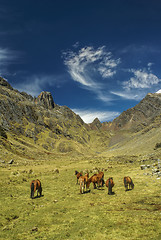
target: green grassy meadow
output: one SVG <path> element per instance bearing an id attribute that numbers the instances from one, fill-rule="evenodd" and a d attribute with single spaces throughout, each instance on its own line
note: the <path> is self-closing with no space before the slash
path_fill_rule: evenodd
<path id="1" fill-rule="evenodd" d="M 107 153 L 103 155 L 99 154 L 94 156 L 91 155 L 83 156 L 64 154 L 49 154 L 39 155 L 37 161 L 31 159 L 26 160 L 19 158 L 11 165 L 4 163 L 0 163 L 0 187 L 1 191 L 0 198 L 0 239 L 17 240 L 48 239 L 46 240 L 64 239 L 107 240 L 121 240 L 128 239 L 133 240 L 140 239 L 144 240 L 153 239 L 157 240 L 161 239 L 161 180 L 151 175 L 151 169 L 145 170 L 140 170 L 140 162 L 136 159 L 130 162 L 128 161 L 129 157 L 125 155 L 123 161 L 110 157 L 109 159 Z M 109 195 L 106 186 L 101 190 L 93 189 L 92 183 L 90 186 L 90 193 L 80 194 L 79 187 L 76 183 L 76 177 L 74 174 L 75 170 L 81 171 L 89 169 L 91 177 L 94 168 L 104 169 L 105 177 L 105 181 L 109 177 L 113 177 L 115 185 L 113 189 L 115 195 Z M 43 196 L 33 199 L 30 198 L 30 181 L 37 178 L 42 182 Z M 134 190 L 125 192 L 123 181 L 123 177 L 129 175 L 134 181 L 135 186 Z M 54 172 L 57 167 L 59 169 L 59 173 Z"/>

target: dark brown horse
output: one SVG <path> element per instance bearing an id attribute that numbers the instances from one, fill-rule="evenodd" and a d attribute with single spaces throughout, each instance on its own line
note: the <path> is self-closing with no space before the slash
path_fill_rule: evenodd
<path id="1" fill-rule="evenodd" d="M 38 180 L 34 180 L 30 183 L 31 193 L 31 198 L 33 199 L 34 198 L 34 194 L 37 189 L 37 197 L 39 192 L 40 196 L 42 195 L 42 188 L 40 180 L 36 179 Z"/>
<path id="2" fill-rule="evenodd" d="M 124 180 L 125 191 L 127 191 L 131 189 L 134 189 L 134 184 L 131 178 L 132 177 L 126 176 L 128 177 L 124 177 L 123 182 Z"/>
<path id="3" fill-rule="evenodd" d="M 79 178 L 80 188 L 80 193 L 83 194 L 86 190 L 87 192 L 87 182 L 89 177 L 89 173 L 85 174 L 84 176 L 80 176 Z"/>
<path id="4" fill-rule="evenodd" d="M 84 175 L 82 175 L 82 172 L 77 172 L 79 171 L 75 170 L 75 174 L 77 179 L 77 183 L 75 184 L 78 184 L 79 177 Z"/>
<path id="5" fill-rule="evenodd" d="M 93 184 L 93 186 L 95 190 L 98 186 L 98 189 L 101 185 L 101 188 L 104 184 L 104 173 L 102 172 L 97 173 L 99 174 L 95 174 L 88 179 L 87 184 L 87 188 L 89 188 L 91 181 Z M 97 183 L 97 187 L 96 185 Z"/>
<path id="6" fill-rule="evenodd" d="M 108 194 L 110 195 L 114 194 L 112 191 L 112 189 L 114 186 L 113 178 L 111 176 L 106 182 L 106 186 L 108 189 Z"/>

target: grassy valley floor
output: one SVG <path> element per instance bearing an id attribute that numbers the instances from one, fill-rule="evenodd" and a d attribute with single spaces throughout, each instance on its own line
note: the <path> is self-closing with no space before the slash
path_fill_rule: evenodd
<path id="1" fill-rule="evenodd" d="M 0 163 L 0 187 L 1 191 L 0 198 L 0 239 L 15 240 L 48 239 L 46 240 L 65 239 L 106 240 L 128 239 L 133 240 L 140 239 L 144 240 L 153 239 L 157 240 L 161 239 L 161 200 L 160 202 L 161 191 L 160 187 L 161 179 L 151 175 L 151 169 L 143 170 L 140 169 L 140 164 L 137 160 L 128 162 L 129 157 L 124 156 L 124 161 L 117 161 L 104 155 L 82 157 L 65 155 L 55 156 L 51 154 L 48 158 L 37 161 L 30 160 L 26 161 L 18 160 L 11 165 L 4 163 Z M 92 177 L 94 168 L 104 169 L 105 176 L 105 180 L 109 177 L 113 177 L 115 184 L 113 190 L 115 195 L 109 195 L 106 186 L 101 190 L 93 189 L 92 183 L 90 186 L 90 193 L 80 194 L 79 187 L 76 183 L 76 177 L 74 174 L 75 170 L 89 170 Z M 37 178 L 41 180 L 43 189 L 43 196 L 40 198 L 30 199 L 30 181 Z M 129 175 L 134 181 L 135 186 L 134 190 L 125 192 L 123 181 L 123 177 Z M 56 167 L 60 173 L 55 172 Z"/>

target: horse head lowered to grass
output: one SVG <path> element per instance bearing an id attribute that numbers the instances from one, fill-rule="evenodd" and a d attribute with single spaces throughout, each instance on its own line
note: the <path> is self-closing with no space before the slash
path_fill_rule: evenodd
<path id="1" fill-rule="evenodd" d="M 32 180 L 31 184 L 30 182 L 31 194 L 31 198 L 33 199 L 34 198 L 34 194 L 37 189 L 37 197 L 39 192 L 40 196 L 42 196 L 42 188 L 40 180 L 36 179 L 38 180 Z"/>

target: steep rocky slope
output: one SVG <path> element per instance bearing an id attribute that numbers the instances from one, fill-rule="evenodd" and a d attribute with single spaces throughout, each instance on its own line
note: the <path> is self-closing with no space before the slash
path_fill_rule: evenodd
<path id="1" fill-rule="evenodd" d="M 50 92 L 42 92 L 36 99 L 24 92 L 20 92 L 12 87 L 7 81 L 0 77 L 0 149 L 2 153 L 5 148 L 6 151 L 19 156 L 29 158 L 35 154 L 36 158 L 37 153 L 43 151 L 50 153 L 70 153 L 75 152 L 79 154 L 95 154 L 108 151 L 109 155 L 118 154 L 124 155 L 128 153 L 133 154 L 137 152 L 137 154 L 145 153 L 146 151 L 150 153 L 154 151 L 155 146 L 161 142 L 160 136 L 161 128 L 161 94 L 149 94 L 138 104 L 134 107 L 125 111 L 118 117 L 111 122 L 107 122 L 101 123 L 97 117 L 91 124 L 85 124 L 79 115 L 75 114 L 72 110 L 65 106 L 60 106 L 55 103 Z M 157 148 L 154 152 L 158 154 L 161 148 Z"/>
<path id="2" fill-rule="evenodd" d="M 6 135 L 6 139 L 10 134 L 11 138 L 14 136 L 25 139 L 25 141 L 28 141 L 40 146 L 46 150 L 50 151 L 67 152 L 76 151 L 82 153 L 86 149 L 91 152 L 92 148 L 92 142 L 91 138 L 90 127 L 86 124 L 82 120 L 79 115 L 75 114 L 72 110 L 65 106 L 60 106 L 54 103 L 51 93 L 47 92 L 42 92 L 36 99 L 26 93 L 17 91 L 17 90 L 12 88 L 9 83 L 2 78 L 0 78 L 0 116 L 1 136 Z M 99 145 L 101 146 L 104 141 L 104 137 L 108 138 L 108 133 L 106 132 L 105 136 L 102 137 L 98 134 L 102 140 Z"/>
<path id="3" fill-rule="evenodd" d="M 154 93 L 154 94 L 149 93 L 146 96 L 141 102 L 134 107 L 123 112 L 120 116 L 115 119 L 114 120 L 111 125 L 110 128 L 117 130 L 122 129 L 129 129 L 132 131 L 138 132 L 139 131 L 150 124 L 157 116 L 161 114 L 161 94 Z"/>

